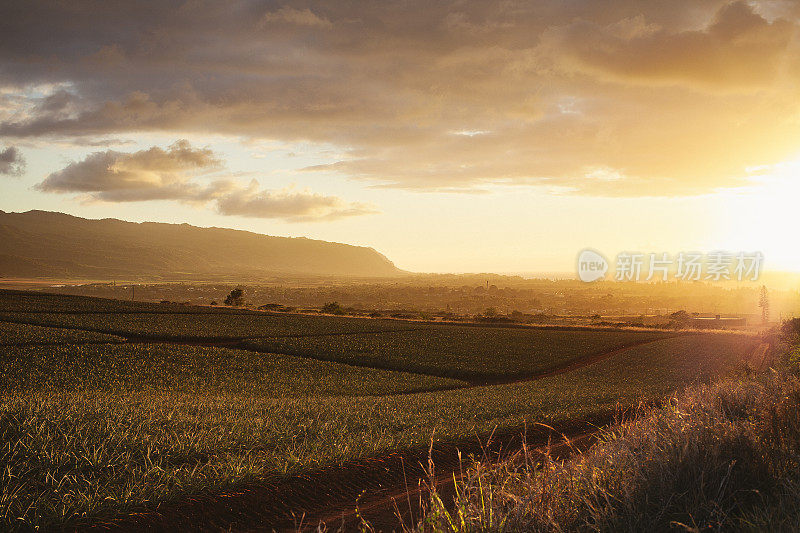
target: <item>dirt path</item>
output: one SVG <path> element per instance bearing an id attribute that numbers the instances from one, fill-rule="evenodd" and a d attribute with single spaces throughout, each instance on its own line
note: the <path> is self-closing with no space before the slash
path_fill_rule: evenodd
<path id="1" fill-rule="evenodd" d="M 334 530 L 341 531 L 355 530 L 365 521 L 377 531 L 395 531 L 402 524 L 411 529 L 425 514 L 433 487 L 450 512 L 456 493 L 455 484 L 464 478 L 469 462 L 465 462 L 456 469 L 448 468 L 442 473 L 437 473 L 434 467 L 434 476 L 410 480 L 414 485 L 407 484 L 390 494 L 363 494 L 357 503 L 347 508 L 304 515 L 299 530 L 315 530 L 318 524 L 324 524 Z M 580 453 L 595 443 L 600 430 L 596 430 L 570 435 L 532 448 L 526 444 L 527 457 L 534 462 L 547 455 L 556 459 L 564 459 L 574 452 Z M 524 451 L 521 449 L 504 460 L 521 461 Z"/>
<path id="2" fill-rule="evenodd" d="M 761 343 L 752 352 L 748 361 L 748 366 L 758 372 L 765 370 L 771 362 L 771 356 L 770 345 L 767 343 Z"/>
<path id="3" fill-rule="evenodd" d="M 244 485 L 221 493 L 196 496 L 182 501 L 163 503 L 153 510 L 142 510 L 91 527 L 95 531 L 282 531 L 313 530 L 323 521 L 333 530 L 354 531 L 360 520 L 359 515 L 370 521 L 377 530 L 391 531 L 400 525 L 394 513 L 397 506 L 406 521 L 416 519 L 428 493 L 422 482 L 429 479 L 427 470 L 429 458 L 435 463 L 436 475 L 433 481 L 445 501 L 451 501 L 453 474 L 458 478 L 475 457 L 481 460 L 497 460 L 521 449 L 524 441 L 528 448 L 545 452 L 548 442 L 561 443 L 566 435 L 585 445 L 591 442 L 591 437 L 598 428 L 613 421 L 616 413 L 606 412 L 590 419 L 567 421 L 553 428 L 542 427 L 509 429 L 503 432 L 450 442 L 438 441 L 432 449 L 426 446 L 383 454 L 377 457 L 355 460 L 294 476 L 269 479 L 257 484 Z M 564 453 L 569 448 L 562 444 L 555 450 Z"/>

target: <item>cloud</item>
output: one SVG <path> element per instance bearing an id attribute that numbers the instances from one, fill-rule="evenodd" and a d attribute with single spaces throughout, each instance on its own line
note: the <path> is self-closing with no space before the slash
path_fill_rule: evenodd
<path id="1" fill-rule="evenodd" d="M 641 16 L 604 26 L 588 21 L 580 20 L 562 28 L 556 28 L 547 33 L 546 37 L 553 52 L 565 68 L 618 82 L 636 82 L 650 84 L 672 84 L 704 89 L 726 91 L 770 87 L 775 83 L 780 67 L 796 29 L 794 24 L 781 18 L 769 23 L 744 2 L 735 2 L 722 7 L 708 26 L 700 29 L 674 32 L 647 23 Z"/>
<path id="2" fill-rule="evenodd" d="M 92 199 L 107 201 L 179 200 L 190 202 L 206 202 L 214 195 L 214 190 L 198 184 L 192 180 L 197 174 L 218 169 L 222 164 L 209 149 L 193 149 L 186 140 L 179 140 L 166 150 L 156 147 L 132 153 L 124 153 L 112 150 L 93 153 L 81 161 L 72 163 L 63 169 L 47 176 L 44 181 L 36 185 L 37 190 L 45 192 L 76 192 L 89 193 Z"/>
<path id="3" fill-rule="evenodd" d="M 0 174 L 15 176 L 19 176 L 24 172 L 26 164 L 22 155 L 16 147 L 10 146 L 0 151 Z"/>
<path id="4" fill-rule="evenodd" d="M 214 202 L 220 214 L 250 217 L 283 219 L 292 222 L 328 221 L 346 217 L 375 213 L 374 209 L 362 203 L 348 203 L 337 197 L 315 194 L 308 191 L 296 191 L 289 189 L 274 191 L 260 189 L 259 183 L 253 179 L 246 188 L 233 179 L 215 178 L 201 182 L 197 178 L 222 169 L 222 161 L 208 148 L 193 148 L 187 140 L 179 140 L 166 149 L 158 147 L 131 153 L 126 153 L 110 150 L 91 154 L 81 161 L 71 163 L 63 169 L 49 175 L 35 187 L 38 191 L 56 193 L 83 193 L 91 200 L 111 202 L 127 202 L 157 200 L 171 200 L 198 205 Z"/>
<path id="5" fill-rule="evenodd" d="M 342 158 L 308 171 L 335 172 L 376 186 L 423 190 L 470 190 L 488 183 L 536 184 L 580 194 L 622 196 L 694 194 L 742 185 L 748 167 L 776 163 L 796 155 L 800 133 L 800 65 L 799 12 L 788 3 L 715 0 L 574 0 L 510 1 L 491 5 L 476 0 L 359 2 L 286 2 L 276 3 L 194 1 L 180 6 L 155 0 L 149 4 L 71 2 L 52 4 L 33 0 L 0 4 L 0 79 L 0 135 L 7 138 L 82 139 L 147 132 L 211 133 L 282 142 L 307 142 L 335 146 Z M 179 180 L 159 192 L 176 197 L 185 193 Z M 598 181 L 597 168 L 619 179 Z"/>
<path id="6" fill-rule="evenodd" d="M 284 6 L 273 12 L 269 12 L 264 15 L 261 20 L 263 24 L 278 23 L 287 23 L 300 26 L 317 27 L 323 28 L 332 26 L 331 22 L 318 16 L 308 8 L 302 9 L 296 9 L 289 6 Z"/>
<path id="7" fill-rule="evenodd" d="M 252 181 L 248 187 L 234 190 L 220 197 L 217 201 L 217 211 L 224 215 L 233 215 L 256 218 L 281 218 L 294 222 L 335 220 L 342 218 L 376 213 L 373 207 L 360 203 L 346 203 L 337 197 L 315 194 L 308 191 L 299 192 L 288 189 L 273 191 L 260 190 L 258 182 Z"/>

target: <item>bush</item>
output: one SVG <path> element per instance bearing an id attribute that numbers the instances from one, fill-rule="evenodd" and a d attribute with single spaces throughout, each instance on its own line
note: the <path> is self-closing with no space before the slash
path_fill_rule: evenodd
<path id="1" fill-rule="evenodd" d="M 242 288 L 238 287 L 231 291 L 225 299 L 224 304 L 228 306 L 240 306 L 244 305 L 244 292 Z"/>
<path id="2" fill-rule="evenodd" d="M 800 335 L 800 318 L 795 318 L 784 321 L 781 327 L 781 331 L 782 335 L 787 342 L 798 342 Z"/>

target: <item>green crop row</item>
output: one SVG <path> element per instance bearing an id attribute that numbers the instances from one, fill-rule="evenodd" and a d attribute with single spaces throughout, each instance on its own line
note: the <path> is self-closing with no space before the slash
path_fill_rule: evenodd
<path id="1" fill-rule="evenodd" d="M 73 391 L 112 391 L 116 392 L 156 390 L 207 396 L 228 395 L 252 396 L 261 398 L 373 395 L 381 395 L 460 387 L 467 383 L 455 380 L 411 373 L 380 370 L 312 360 L 287 355 L 259 353 L 230 349 L 158 344 L 135 343 L 45 346 L 5 347 L 0 358 L 0 389 L 10 393 L 28 394 L 34 391 L 56 390 Z"/>
<path id="2" fill-rule="evenodd" d="M 348 377 L 344 369 L 340 377 L 322 362 L 318 370 L 301 365 L 314 363 L 286 358 L 285 363 L 240 351 L 199 349 L 178 351 L 175 347 L 142 348 L 143 352 L 128 352 L 124 346 L 68 348 L 58 353 L 37 348 L 4 349 L 2 375 L 21 374 L 29 376 L 0 396 L 0 500 L 3 504 L 2 528 L 50 527 L 90 523 L 138 505 L 149 505 L 195 493 L 222 490 L 243 482 L 295 474 L 328 464 L 427 443 L 434 431 L 438 439 L 456 440 L 502 428 L 588 417 L 617 405 L 634 405 L 645 399 L 655 399 L 695 381 L 709 379 L 734 367 L 753 346 L 754 341 L 738 336 L 707 334 L 665 339 L 630 349 L 589 367 L 536 381 L 389 396 L 331 396 L 354 380 L 373 383 L 383 391 L 394 380 L 380 371 Z M 47 372 L 63 364 L 63 377 L 48 380 Z M 257 381 L 259 390 L 252 389 L 248 382 Z M 227 374 L 241 376 L 232 382 Z"/>
<path id="3" fill-rule="evenodd" d="M 11 312 L 50 312 L 54 313 L 67 312 L 79 313 L 86 312 L 151 312 L 155 313 L 168 312 L 177 313 L 188 312 L 197 314 L 207 312 L 213 313 L 226 312 L 255 312 L 244 310 L 190 306 L 177 303 L 159 303 L 117 300 L 75 295 L 52 294 L 28 291 L 6 290 L 0 289 L 0 309 Z"/>
<path id="4" fill-rule="evenodd" d="M 58 343 L 117 342 L 121 342 L 125 340 L 118 336 L 86 331 L 74 330 L 4 322 L 0 322 L 0 346 L 27 344 Z"/>
<path id="5" fill-rule="evenodd" d="M 293 315 L 273 315 L 262 313 L 205 313 L 197 314 L 175 313 L 126 313 L 122 314 L 104 313 L 18 313 L 0 312 L 0 320 L 48 326 L 82 329 L 111 334 L 132 335 L 157 339 L 201 339 L 216 338 L 237 339 L 246 337 L 298 335 L 319 335 L 407 329 L 417 326 L 399 321 Z"/>
<path id="6" fill-rule="evenodd" d="M 603 353 L 622 347 L 662 338 L 666 335 L 659 332 L 637 331 L 614 331 L 592 330 L 570 331 L 518 328 L 485 328 L 430 325 L 417 330 L 347 335 L 339 336 L 264 338 L 245 341 L 241 346 L 259 350 L 297 355 L 378 368 L 412 371 L 464 379 L 488 379 L 531 375 L 590 355 Z"/>

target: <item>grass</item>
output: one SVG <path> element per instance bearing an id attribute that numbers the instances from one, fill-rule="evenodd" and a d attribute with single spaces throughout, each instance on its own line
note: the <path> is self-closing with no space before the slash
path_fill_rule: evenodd
<path id="1" fill-rule="evenodd" d="M 749 347 L 741 339 L 720 335 L 698 335 L 685 339 L 664 339 L 653 353 L 632 350 L 594 366 L 533 382 L 391 396 L 355 396 L 325 395 L 325 385 L 309 376 L 302 366 L 281 384 L 264 377 L 262 386 L 273 391 L 263 394 L 251 389 L 251 364 L 272 365 L 242 351 L 196 349 L 176 355 L 167 352 L 129 353 L 125 347 L 83 347 L 53 354 L 33 348 L 3 350 L 4 379 L 13 384 L 12 372 L 28 374 L 15 388 L 0 395 L 0 513 L 2 528 L 59 527 L 90 524 L 140 505 L 146 506 L 200 492 L 217 491 L 243 483 L 302 473 L 324 465 L 426 444 L 435 428 L 438 440 L 453 440 L 536 422 L 554 423 L 656 398 L 689 382 L 706 379 L 734 367 Z M 47 370 L 61 367 L 62 378 L 47 378 Z M 239 372 L 239 382 L 231 382 L 223 369 Z M 132 378 L 120 386 L 116 375 Z M 174 363 L 193 357 L 191 365 Z M 159 370 L 147 371 L 149 363 Z"/>
<path id="2" fill-rule="evenodd" d="M 697 385 L 672 398 L 666 405 L 625 424 L 610 428 L 592 449 L 566 462 L 546 458 L 540 463 L 517 460 L 475 465 L 457 485 L 455 505 L 448 506 L 434 493 L 427 517 L 414 529 L 428 531 L 661 531 L 669 529 L 740 531 L 797 531 L 800 526 L 800 381 L 793 375 L 773 373 L 767 376 L 730 378 L 710 385 Z"/>

